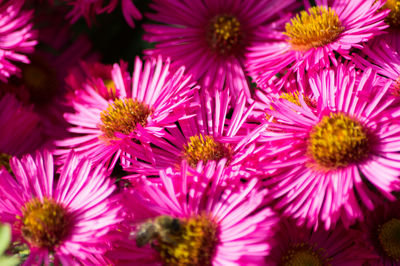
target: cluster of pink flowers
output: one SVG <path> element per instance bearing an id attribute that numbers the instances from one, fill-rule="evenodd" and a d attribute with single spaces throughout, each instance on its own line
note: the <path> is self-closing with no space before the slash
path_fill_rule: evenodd
<path id="1" fill-rule="evenodd" d="M 400 0 L 394 0 L 116 0 L 65 0 L 61 1 L 19 0 L 0 1 L 0 222 L 12 226 L 12 244 L 5 252 L 18 258 L 23 265 L 312 265 L 400 265 L 400 139 Z M 112 19 L 99 24 L 107 16 L 121 17 L 127 34 L 136 34 L 135 39 L 148 44 L 132 61 L 121 54 L 110 64 L 103 59 L 107 54 L 96 50 L 95 38 L 84 33 L 112 34 Z"/>

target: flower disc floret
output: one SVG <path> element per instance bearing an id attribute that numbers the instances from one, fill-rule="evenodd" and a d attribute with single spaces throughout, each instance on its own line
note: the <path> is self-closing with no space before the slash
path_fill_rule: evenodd
<path id="1" fill-rule="evenodd" d="M 322 47 L 327 44 L 331 43 L 343 32 L 344 28 L 342 26 L 338 16 L 333 9 L 320 6 L 312 7 L 307 11 L 302 11 L 293 18 L 292 17 L 291 22 L 286 24 L 285 29 L 286 30 L 284 34 L 290 38 L 289 40 L 294 50 L 305 51 L 315 47 Z"/>
<path id="2" fill-rule="evenodd" d="M 115 139 L 115 133 L 118 132 L 128 135 L 133 132 L 138 124 L 145 126 L 147 122 L 147 118 L 151 115 L 152 112 L 148 105 L 144 103 L 138 101 L 131 98 L 127 98 L 123 99 L 116 99 L 113 103 L 109 104 L 108 108 L 101 113 L 101 123 L 100 128 L 108 139 Z"/>
<path id="3" fill-rule="evenodd" d="M 400 257 L 400 220 L 395 218 L 393 218 L 385 223 L 379 227 L 378 231 L 379 235 L 378 236 L 379 242 L 386 255 L 397 261 L 399 261 Z"/>
<path id="4" fill-rule="evenodd" d="M 313 160 L 321 167 L 331 169 L 348 166 L 349 164 L 359 162 L 367 158 L 370 153 L 370 144 L 369 135 L 365 127 L 358 121 L 345 114 L 339 113 L 331 113 L 330 115 L 324 116 L 318 124 L 311 131 L 309 140 L 308 151 Z"/>
<path id="5" fill-rule="evenodd" d="M 227 158 L 229 163 L 229 160 L 232 155 L 233 151 L 229 145 L 225 145 L 216 141 L 212 136 L 208 135 L 205 136 L 201 135 L 191 136 L 187 145 L 184 145 L 183 158 L 187 160 L 190 166 L 196 167 L 199 161 L 203 161 L 205 163 L 211 160 L 219 161 L 223 158 Z"/>
<path id="6" fill-rule="evenodd" d="M 398 0 L 387 0 L 384 6 L 383 5 L 383 9 L 389 9 L 391 10 L 387 17 L 385 18 L 385 22 L 389 24 L 392 27 L 396 28 L 400 28 L 400 1 Z"/>
<path id="7" fill-rule="evenodd" d="M 297 244 L 292 247 L 282 259 L 282 265 L 287 266 L 298 266 L 307 265 L 318 266 L 327 265 L 329 258 L 324 258 L 323 254 L 324 250 L 323 249 L 315 250 L 311 245 L 304 243 L 300 243 L 302 244 Z"/>
<path id="8" fill-rule="evenodd" d="M 225 14 L 216 16 L 211 20 L 207 34 L 207 39 L 212 49 L 216 52 L 221 55 L 228 55 L 233 53 L 239 47 L 242 40 L 242 35 L 241 26 L 239 20 L 234 16 Z"/>
<path id="9" fill-rule="evenodd" d="M 157 243 L 154 248 L 159 251 L 161 259 L 164 265 L 212 265 L 212 261 L 215 251 L 215 247 L 218 241 L 217 229 L 217 224 L 206 215 L 200 215 L 184 219 L 180 219 L 181 223 L 181 230 L 172 232 L 166 237 L 159 237 Z"/>
<path id="10" fill-rule="evenodd" d="M 21 220 L 22 224 L 21 231 L 24 238 L 33 245 L 42 248 L 53 249 L 62 242 L 63 238 L 67 235 L 70 222 L 67 211 L 65 207 L 57 203 L 52 199 L 44 198 L 41 200 L 34 198 L 34 199 L 26 203 L 22 210 L 23 214 Z"/>

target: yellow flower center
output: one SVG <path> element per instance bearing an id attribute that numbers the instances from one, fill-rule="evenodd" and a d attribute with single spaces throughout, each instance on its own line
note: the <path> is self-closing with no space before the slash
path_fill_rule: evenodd
<path id="1" fill-rule="evenodd" d="M 285 255 L 282 260 L 282 265 L 287 266 L 305 266 L 303 265 L 311 266 L 315 266 L 330 265 L 329 262 L 332 258 L 326 258 L 323 256 L 324 250 L 320 249 L 317 250 L 308 244 L 303 243 L 297 244 L 292 247 Z"/>
<path id="2" fill-rule="evenodd" d="M 58 91 L 59 87 L 57 75 L 54 69 L 43 59 L 38 56 L 31 56 L 30 58 L 31 64 L 24 64 L 21 66 L 22 74 L 22 81 L 24 85 L 28 88 L 30 96 L 31 101 L 37 104 L 43 104 L 51 102 Z"/>
<path id="3" fill-rule="evenodd" d="M 101 113 L 101 123 L 100 128 L 108 139 L 116 139 L 114 132 L 119 132 L 128 135 L 133 132 L 138 124 L 145 126 L 147 122 L 147 119 L 152 112 L 150 108 L 144 103 L 138 101 L 131 98 L 122 99 L 116 99 L 113 103 L 108 106 L 108 108 Z"/>
<path id="4" fill-rule="evenodd" d="M 205 163 L 212 160 L 217 161 L 221 160 L 223 158 L 228 158 L 228 164 L 233 152 L 231 148 L 230 145 L 226 145 L 218 142 L 210 135 L 202 136 L 204 135 L 197 135 L 191 137 L 187 145 L 184 145 L 184 151 L 182 157 L 187 160 L 190 166 L 196 167 L 199 161 L 203 161 Z"/>
<path id="5" fill-rule="evenodd" d="M 65 236 L 67 235 L 70 223 L 67 211 L 63 206 L 57 203 L 52 199 L 44 198 L 42 202 L 36 198 L 25 204 L 22 210 L 23 216 L 21 219 L 22 224 L 21 231 L 24 238 L 33 245 L 42 248 L 53 249 L 62 242 Z"/>
<path id="6" fill-rule="evenodd" d="M 395 218 L 393 218 L 385 223 L 379 227 L 378 231 L 379 235 L 378 236 L 380 245 L 386 254 L 388 256 L 397 261 L 399 261 L 400 257 L 400 220 Z"/>
<path id="7" fill-rule="evenodd" d="M 0 169 L 2 165 L 3 166 L 4 166 L 9 173 L 13 172 L 12 171 L 10 166 L 10 162 L 11 156 L 5 153 L 0 153 Z"/>
<path id="8" fill-rule="evenodd" d="M 215 253 L 215 247 L 218 241 L 218 225 L 206 215 L 201 215 L 185 219 L 179 219 L 179 229 L 172 230 L 165 226 L 163 227 L 159 225 L 155 237 L 156 242 L 152 245 L 159 253 L 162 261 L 164 265 L 177 265 L 181 266 L 188 265 L 212 265 L 212 260 Z M 170 223 L 159 223 L 162 224 L 172 224 Z"/>
<path id="9" fill-rule="evenodd" d="M 305 51 L 315 47 L 321 47 L 332 42 L 343 32 L 344 28 L 335 12 L 330 7 L 328 10 L 324 7 L 316 6 L 318 7 L 311 7 L 308 11 L 302 11 L 293 18 L 292 17 L 291 22 L 285 25 L 285 34 L 290 38 L 289 40 L 294 50 Z"/>
<path id="10" fill-rule="evenodd" d="M 328 116 L 324 116 L 320 122 L 311 130 L 308 149 L 310 155 L 318 165 L 324 168 L 333 169 L 340 167 L 344 167 L 352 163 L 355 163 L 367 158 L 370 152 L 370 145 L 369 136 L 367 131 L 360 122 L 342 113 L 332 113 Z"/>
<path id="11" fill-rule="evenodd" d="M 210 21 L 209 27 L 207 33 L 207 39 L 209 44 L 214 51 L 221 55 L 228 55 L 232 54 L 239 48 L 243 38 L 242 33 L 241 26 L 239 20 L 235 16 L 223 14 L 215 17 Z"/>
<path id="12" fill-rule="evenodd" d="M 391 27 L 400 28 L 400 1 L 398 0 L 387 0 L 384 6 L 383 5 L 383 9 L 389 9 L 391 10 L 387 17 L 385 18 L 385 22 L 391 26 Z"/>

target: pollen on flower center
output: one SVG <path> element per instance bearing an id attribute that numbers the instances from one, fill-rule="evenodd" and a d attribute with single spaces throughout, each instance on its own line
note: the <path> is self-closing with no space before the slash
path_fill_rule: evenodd
<path id="1" fill-rule="evenodd" d="M 318 7 L 311 7 L 308 11 L 302 11 L 293 18 L 292 17 L 291 22 L 285 25 L 285 34 L 290 38 L 289 40 L 294 50 L 303 51 L 309 50 L 310 48 L 317 47 L 321 47 L 332 42 L 341 34 L 344 29 L 336 13 L 330 7 L 328 10 L 324 7 L 316 6 Z"/>
<path id="2" fill-rule="evenodd" d="M 379 235 L 378 236 L 380 245 L 386 254 L 388 256 L 392 258 L 397 261 L 400 259 L 400 220 L 395 218 L 393 218 L 385 223 L 379 227 L 378 231 Z"/>
<path id="3" fill-rule="evenodd" d="M 282 259 L 283 265 L 288 266 L 295 266 L 310 265 L 314 266 L 325 265 L 325 264 L 328 260 L 324 258 L 317 252 L 309 245 L 305 243 L 300 243 L 302 244 L 297 244 L 292 247 L 286 254 Z"/>
<path id="4" fill-rule="evenodd" d="M 21 219 L 22 224 L 21 231 L 24 238 L 33 245 L 44 248 L 53 249 L 62 242 L 65 236 L 67 235 L 70 224 L 70 220 L 66 208 L 56 202 L 52 199 L 44 198 L 42 201 L 36 198 L 30 201 L 31 202 L 26 203 L 22 210 L 23 215 Z"/>
<path id="5" fill-rule="evenodd" d="M 215 253 L 215 248 L 218 241 L 218 229 L 217 224 L 206 215 L 202 215 L 180 220 L 180 230 L 167 233 L 169 235 L 158 236 L 157 241 L 155 245 L 155 249 L 158 250 L 162 261 L 164 265 L 212 265 L 212 259 Z"/>
<path id="6" fill-rule="evenodd" d="M 292 92 L 282 93 L 279 98 L 284 99 L 299 106 L 301 106 L 301 104 L 299 98 L 299 92 L 297 91 Z"/>
<path id="7" fill-rule="evenodd" d="M 295 104 L 299 106 L 301 106 L 300 99 L 299 100 L 300 95 L 300 92 L 298 91 L 292 91 L 294 92 L 290 92 L 282 93 L 279 97 L 279 98 L 284 99 Z M 311 108 L 316 108 L 316 102 L 305 95 L 303 95 L 303 99 L 307 106 Z"/>
<path id="8" fill-rule="evenodd" d="M 330 259 L 323 256 L 322 253 L 323 250 L 319 249 L 320 252 L 317 252 L 311 245 L 304 243 L 300 243 L 302 244 L 297 244 L 292 247 L 286 254 L 282 259 L 282 265 L 287 266 L 304 266 L 302 265 L 319 266 L 326 265 Z"/>
<path id="9" fill-rule="evenodd" d="M 385 22 L 389 24 L 391 26 L 396 28 L 400 28 L 400 1 L 398 0 L 387 0 L 383 7 L 381 8 L 385 9 L 389 9 L 391 10 L 387 17 L 385 18 Z"/>
<path id="10" fill-rule="evenodd" d="M 223 14 L 225 15 L 219 15 L 214 17 L 210 22 L 207 33 L 207 39 L 209 44 L 214 51 L 221 55 L 227 55 L 231 54 L 240 47 L 242 40 L 242 33 L 241 26 L 239 20 L 235 16 L 229 15 Z"/>
<path id="11" fill-rule="evenodd" d="M 229 163 L 229 160 L 232 155 L 233 151 L 229 145 L 225 145 L 216 141 L 212 136 L 208 135 L 205 136 L 201 135 L 191 136 L 187 145 L 184 145 L 184 151 L 182 157 L 187 160 L 190 166 L 196 167 L 199 161 L 203 161 L 205 163 L 208 161 L 213 160 L 218 161 L 223 158 L 227 158 Z"/>
<path id="12" fill-rule="evenodd" d="M 138 124 L 145 126 L 147 121 L 148 116 L 151 114 L 151 109 L 145 104 L 131 98 L 127 98 L 123 99 L 116 99 L 113 103 L 108 106 L 108 108 L 101 113 L 101 123 L 100 128 L 108 139 L 116 139 L 114 132 L 119 132 L 128 135 L 133 132 Z"/>
<path id="13" fill-rule="evenodd" d="M 7 171 L 11 173 L 11 169 L 9 161 L 10 161 L 11 156 L 5 153 L 0 153 L 0 167 L 3 166 L 5 167 Z"/>
<path id="14" fill-rule="evenodd" d="M 312 129 L 309 140 L 308 151 L 310 155 L 319 166 L 330 169 L 333 168 L 344 167 L 352 163 L 358 162 L 368 157 L 370 153 L 370 145 L 369 134 L 362 124 L 356 120 L 342 113 L 332 113 L 328 116 L 324 116 L 320 122 Z"/>

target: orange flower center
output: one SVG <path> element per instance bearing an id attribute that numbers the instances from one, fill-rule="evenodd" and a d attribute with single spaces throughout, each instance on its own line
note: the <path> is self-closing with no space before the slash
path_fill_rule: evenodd
<path id="1" fill-rule="evenodd" d="M 387 17 L 385 18 L 385 22 L 389 24 L 392 27 L 396 28 L 400 28 L 400 1 L 398 0 L 387 0 L 384 6 L 383 5 L 383 9 L 389 9 L 391 10 Z"/>

